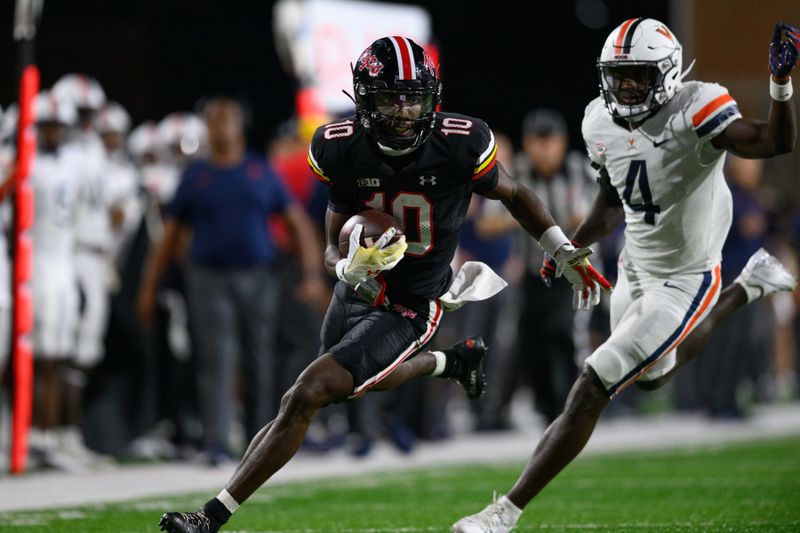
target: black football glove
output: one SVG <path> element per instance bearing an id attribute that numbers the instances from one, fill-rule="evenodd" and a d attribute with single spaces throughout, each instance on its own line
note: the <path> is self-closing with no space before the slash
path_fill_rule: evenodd
<path id="1" fill-rule="evenodd" d="M 778 79 L 785 79 L 790 73 L 796 65 L 798 57 L 798 48 L 800 48 L 800 30 L 790 25 L 783 23 L 778 23 L 775 27 L 772 40 L 769 47 L 769 69 L 771 74 Z M 782 39 L 782 32 L 785 32 L 786 40 Z"/>

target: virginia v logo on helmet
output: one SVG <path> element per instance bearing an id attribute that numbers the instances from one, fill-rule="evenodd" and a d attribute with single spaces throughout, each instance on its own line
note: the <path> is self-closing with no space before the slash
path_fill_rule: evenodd
<path id="1" fill-rule="evenodd" d="M 614 117 L 636 122 L 644 119 L 669 101 L 674 95 L 691 66 L 682 73 L 682 47 L 669 29 L 662 23 L 653 19 L 634 18 L 626 21 L 612 31 L 606 40 L 597 63 L 600 80 L 600 91 L 608 110 Z"/>
<path id="2" fill-rule="evenodd" d="M 376 40 L 363 52 L 352 69 L 357 117 L 367 132 L 383 147 L 395 150 L 404 150 L 416 148 L 426 140 L 432 131 L 436 110 L 441 94 L 441 84 L 431 58 L 423 48 L 410 39 L 400 36 L 391 36 Z"/>

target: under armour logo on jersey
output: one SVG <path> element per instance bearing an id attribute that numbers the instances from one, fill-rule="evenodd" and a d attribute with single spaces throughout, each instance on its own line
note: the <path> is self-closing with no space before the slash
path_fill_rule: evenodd
<path id="1" fill-rule="evenodd" d="M 435 176 L 421 176 L 420 175 L 419 180 L 420 185 L 436 185 L 437 183 L 437 177 Z"/>
<path id="2" fill-rule="evenodd" d="M 627 141 L 630 149 L 631 148 L 635 148 L 636 140 L 635 138 L 628 138 Z"/>

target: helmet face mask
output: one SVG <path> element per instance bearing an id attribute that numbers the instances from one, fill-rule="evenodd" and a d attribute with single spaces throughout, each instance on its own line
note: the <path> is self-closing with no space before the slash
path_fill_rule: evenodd
<path id="1" fill-rule="evenodd" d="M 411 40 L 401 37 L 385 37 L 374 42 L 362 54 L 353 69 L 354 87 L 357 117 L 365 129 L 382 146 L 396 150 L 414 149 L 426 141 L 431 133 L 441 92 L 441 85 L 431 59 L 425 51 Z"/>
<path id="2" fill-rule="evenodd" d="M 673 97 L 682 82 L 682 47 L 664 24 L 652 19 L 630 19 L 614 30 L 608 37 L 597 63 L 601 94 L 608 110 L 613 116 L 633 122 L 643 120 L 656 111 Z"/>

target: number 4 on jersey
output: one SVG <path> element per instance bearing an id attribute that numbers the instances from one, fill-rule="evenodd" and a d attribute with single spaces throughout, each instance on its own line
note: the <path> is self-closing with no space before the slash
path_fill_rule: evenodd
<path id="1" fill-rule="evenodd" d="M 637 212 L 644 211 L 644 221 L 648 224 L 655 225 L 655 215 L 661 212 L 661 207 L 653 203 L 653 199 L 649 185 L 646 163 L 644 160 L 632 160 L 627 174 L 623 198 L 629 207 Z M 638 176 L 640 194 L 642 199 L 642 203 L 635 204 L 632 199 L 633 189 Z"/>

